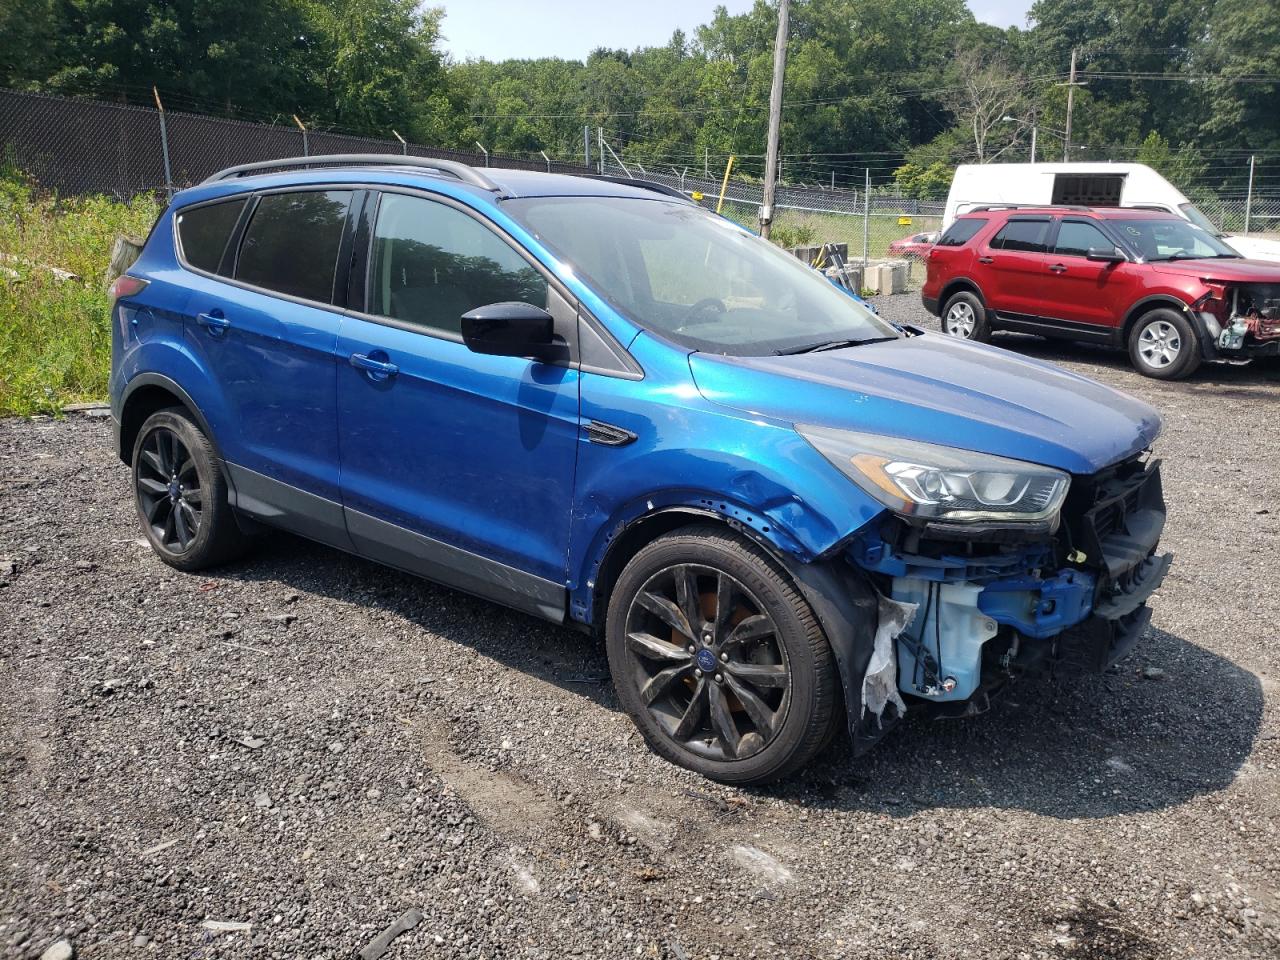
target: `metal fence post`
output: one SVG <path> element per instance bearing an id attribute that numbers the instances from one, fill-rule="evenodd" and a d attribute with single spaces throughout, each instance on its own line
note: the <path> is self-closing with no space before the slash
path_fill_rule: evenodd
<path id="1" fill-rule="evenodd" d="M 869 168 L 865 168 L 864 207 L 863 246 L 863 264 L 864 270 L 868 266 L 869 258 L 869 231 L 870 209 L 870 173 Z"/>
<path id="2" fill-rule="evenodd" d="M 304 157 L 309 156 L 309 151 L 307 133 L 307 129 L 300 119 L 299 119 L 296 114 L 291 117 L 300 130 L 302 138 L 303 154 Z"/>
<path id="3" fill-rule="evenodd" d="M 1248 184 L 1248 189 L 1246 199 L 1244 222 L 1244 234 L 1250 233 L 1255 165 L 1256 156 L 1251 155 L 1250 160 Z"/>
<path id="4" fill-rule="evenodd" d="M 392 133 L 400 143 L 402 147 L 402 154 L 407 156 L 407 143 L 403 137 L 392 127 Z"/>
<path id="5" fill-rule="evenodd" d="M 153 85 L 153 94 L 157 108 L 159 120 L 166 190 L 167 196 L 172 197 L 174 191 L 172 179 L 169 149 L 167 134 L 167 126 L 166 115 L 157 88 Z"/>

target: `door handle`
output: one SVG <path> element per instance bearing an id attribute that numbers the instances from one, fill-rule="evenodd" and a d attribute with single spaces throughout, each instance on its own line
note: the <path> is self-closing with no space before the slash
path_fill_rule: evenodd
<path id="1" fill-rule="evenodd" d="M 1052 272 L 1059 273 L 1066 273 L 1068 268 L 1062 264 L 1052 264 L 1048 269 Z"/>
<path id="2" fill-rule="evenodd" d="M 367 355 L 358 353 L 350 356 L 349 361 L 352 366 L 367 373 L 370 378 L 381 381 L 395 376 L 400 371 L 396 364 L 375 359 Z"/>
<path id="3" fill-rule="evenodd" d="M 994 258 L 987 256 L 982 256 L 978 258 L 978 262 L 982 264 L 989 264 L 994 262 Z"/>
<path id="4" fill-rule="evenodd" d="M 222 335 L 229 328 L 231 324 L 230 320 L 220 314 L 208 313 L 201 313 L 196 316 L 197 323 L 204 327 L 213 335 Z"/>

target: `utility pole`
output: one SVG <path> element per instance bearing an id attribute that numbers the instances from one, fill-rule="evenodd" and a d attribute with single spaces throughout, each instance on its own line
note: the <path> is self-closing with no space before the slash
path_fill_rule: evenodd
<path id="1" fill-rule="evenodd" d="M 589 126 L 584 124 L 584 166 L 589 169 L 591 166 L 591 154 L 589 130 Z"/>
<path id="2" fill-rule="evenodd" d="M 1037 130 L 1037 126 L 1032 123 L 1031 130 L 1030 153 L 1030 163 L 1034 164 L 1036 160 Z"/>
<path id="3" fill-rule="evenodd" d="M 1070 73 L 1069 77 L 1063 157 L 1063 162 L 1069 162 L 1069 154 L 1071 137 L 1074 94 L 1074 90 L 1077 85 L 1077 48 L 1073 47 L 1071 53 Z"/>
<path id="4" fill-rule="evenodd" d="M 604 174 L 604 160 L 603 133 L 602 126 L 597 126 L 597 156 L 599 167 L 600 176 Z"/>
<path id="5" fill-rule="evenodd" d="M 770 98 L 769 119 L 763 192 L 763 200 L 759 216 L 761 237 L 769 239 L 772 220 L 776 178 L 778 174 L 778 151 L 788 28 L 789 0 L 779 0 L 779 17 L 774 54 L 774 65 Z"/>
<path id="6" fill-rule="evenodd" d="M 1244 230 L 1245 234 L 1250 233 L 1251 217 L 1251 211 L 1256 157 L 1251 154 L 1249 171 L 1248 188 L 1246 200 Z"/>
<path id="7" fill-rule="evenodd" d="M 704 178 L 709 180 L 709 146 L 704 146 Z"/>

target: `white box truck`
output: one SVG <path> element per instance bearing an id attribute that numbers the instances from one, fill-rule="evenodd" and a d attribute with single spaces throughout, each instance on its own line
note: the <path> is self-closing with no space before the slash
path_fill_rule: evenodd
<path id="1" fill-rule="evenodd" d="M 959 214 L 983 205 L 1014 204 L 1042 205 L 1069 204 L 1103 207 L 1126 207 L 1161 210 L 1181 217 L 1219 235 L 1239 253 L 1250 259 L 1280 261 L 1280 240 L 1250 235 L 1225 235 L 1184 195 L 1152 168 L 1138 163 L 1078 162 L 1074 163 L 972 164 L 959 166 L 954 176 L 944 213 L 943 230 Z"/>

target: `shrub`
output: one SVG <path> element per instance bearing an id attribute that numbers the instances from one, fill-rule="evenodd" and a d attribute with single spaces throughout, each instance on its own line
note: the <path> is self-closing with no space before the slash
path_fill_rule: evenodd
<path id="1" fill-rule="evenodd" d="M 108 288 L 105 273 L 115 235 L 145 236 L 162 208 L 153 196 L 145 195 L 123 202 L 104 197 L 65 199 L 39 194 L 21 175 L 7 167 L 0 167 L 0 415 L 58 412 L 67 402 L 102 399 L 106 396 L 110 345 Z M 51 267 L 74 274 L 73 279 L 60 279 Z"/>

